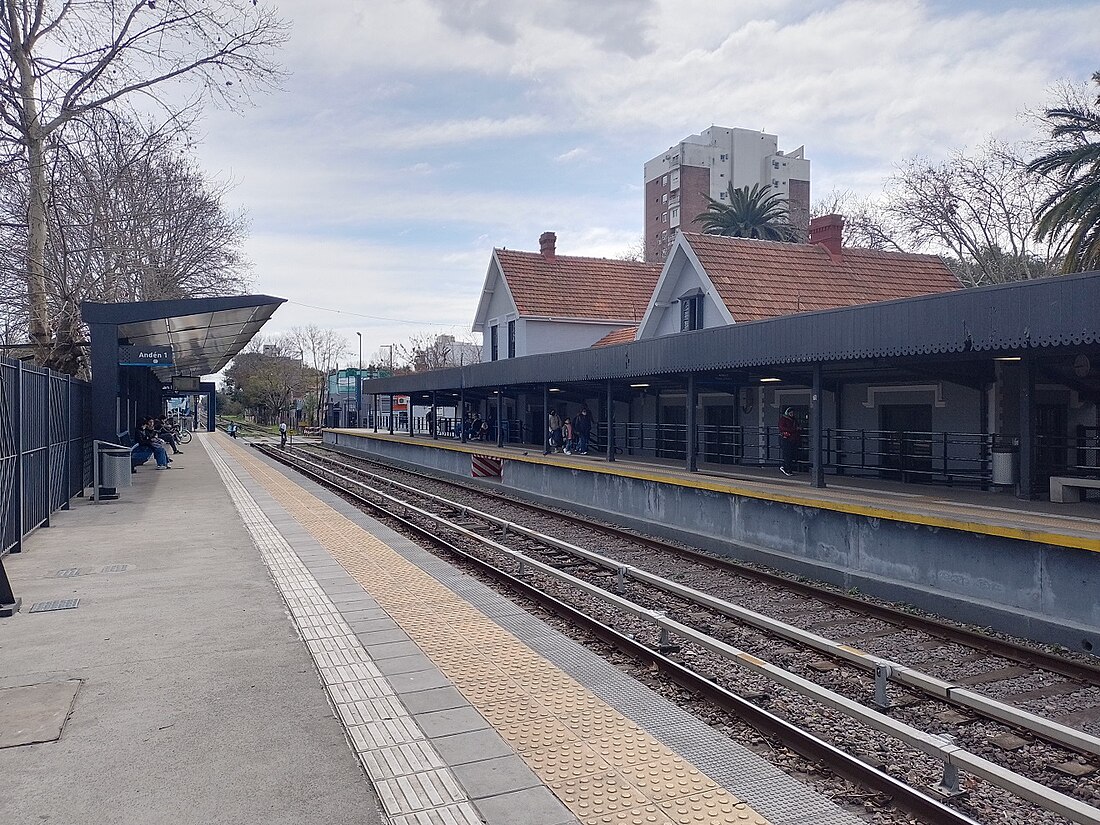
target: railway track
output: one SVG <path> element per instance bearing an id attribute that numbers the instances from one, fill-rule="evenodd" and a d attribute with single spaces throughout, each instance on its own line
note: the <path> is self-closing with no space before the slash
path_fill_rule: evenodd
<path id="1" fill-rule="evenodd" d="M 474 506 L 482 490 L 388 467 L 384 475 L 366 469 L 367 462 L 313 449 L 264 450 L 283 462 L 401 522 L 410 530 L 472 560 L 481 568 L 583 624 L 634 656 L 648 657 L 679 682 L 790 744 L 792 748 L 893 799 L 928 822 L 961 822 L 975 811 L 971 796 L 989 802 L 990 795 L 1027 800 L 1027 819 L 994 821 L 1100 822 L 1100 811 L 1088 804 L 1094 791 L 1087 764 L 1100 754 L 1100 739 L 1082 731 L 885 656 L 867 652 L 745 606 L 746 597 L 800 609 L 819 629 L 857 624 L 866 638 L 908 647 L 920 647 L 911 636 L 929 627 L 950 637 L 923 641 L 925 652 L 986 640 L 979 634 L 877 606 L 869 613 L 857 613 L 865 604 L 779 577 L 604 525 L 600 526 L 601 552 L 590 550 L 593 526 L 551 510 L 497 496 L 491 513 Z M 969 648 L 969 684 L 1030 679 L 1045 681 L 1047 699 L 1068 695 L 1050 688 L 1069 681 L 1087 691 L 1100 684 L 1100 673 L 1087 664 L 996 639 L 995 652 Z M 899 780 L 898 774 L 931 786 L 939 776 L 939 794 L 955 797 L 950 807 Z M 823 708 L 815 725 L 791 725 L 808 702 Z M 740 600 L 729 597 L 728 579 L 740 577 L 751 584 Z M 587 542 L 562 539 L 562 520 L 587 533 Z M 424 489 L 429 486 L 452 493 L 448 498 Z M 558 530 L 527 525 L 540 519 Z M 950 724 L 957 741 L 943 735 Z M 915 617 L 920 631 L 905 623 Z M 965 779 L 954 781 L 960 767 Z"/>

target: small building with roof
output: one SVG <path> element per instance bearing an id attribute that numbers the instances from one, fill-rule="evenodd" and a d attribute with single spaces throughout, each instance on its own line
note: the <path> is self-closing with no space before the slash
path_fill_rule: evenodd
<path id="1" fill-rule="evenodd" d="M 661 264 L 601 258 L 557 255 L 556 233 L 546 232 L 540 236 L 539 253 L 494 248 L 472 328 L 484 336 L 483 361 L 494 361 L 539 354 L 588 348 L 608 335 L 637 325 L 646 311 L 661 269 Z"/>
<path id="2" fill-rule="evenodd" d="M 685 331 L 715 327 L 806 312 L 935 294 L 962 288 L 960 281 L 937 256 L 847 248 L 842 247 L 843 217 L 830 215 L 811 221 L 809 244 L 795 244 L 694 233 L 678 233 L 635 337 L 639 340 Z"/>

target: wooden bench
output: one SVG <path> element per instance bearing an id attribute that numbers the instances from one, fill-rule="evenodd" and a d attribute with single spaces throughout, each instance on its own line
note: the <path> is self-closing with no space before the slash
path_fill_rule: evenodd
<path id="1" fill-rule="evenodd" d="M 1060 503 L 1076 503 L 1081 501 L 1081 489 L 1100 489 L 1100 478 L 1059 477 L 1053 476 L 1050 479 L 1050 501 Z"/>

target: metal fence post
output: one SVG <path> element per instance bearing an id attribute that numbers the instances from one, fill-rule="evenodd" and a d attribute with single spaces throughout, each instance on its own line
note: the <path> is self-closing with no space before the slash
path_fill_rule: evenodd
<path id="1" fill-rule="evenodd" d="M 71 460 L 72 442 L 71 438 L 72 416 L 72 375 L 66 375 L 64 398 L 64 414 L 63 418 L 64 426 L 64 499 L 60 509 L 70 510 L 70 500 L 72 496 L 72 483 Z"/>
<path id="2" fill-rule="evenodd" d="M 16 521 L 17 525 L 17 539 L 10 552 L 14 554 L 22 551 L 22 544 L 24 533 L 24 468 L 22 420 L 23 416 L 24 370 L 24 363 L 19 360 L 16 375 L 15 401 L 13 415 L 16 462 L 15 473 L 15 481 L 13 493 L 18 508 Z"/>

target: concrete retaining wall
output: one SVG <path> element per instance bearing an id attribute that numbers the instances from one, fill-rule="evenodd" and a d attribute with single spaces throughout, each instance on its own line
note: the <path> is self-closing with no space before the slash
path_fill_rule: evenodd
<path id="1" fill-rule="evenodd" d="M 414 467 L 429 469 L 476 484 L 489 483 L 533 500 L 561 505 L 656 535 L 681 541 L 731 557 L 756 562 L 890 600 L 908 603 L 939 615 L 1076 650 L 1100 650 L 1100 553 L 795 505 L 603 473 L 589 472 L 534 462 L 506 461 L 503 482 L 485 482 L 471 478 L 469 453 L 339 433 L 325 433 L 325 441 L 349 452 L 362 452 Z"/>

